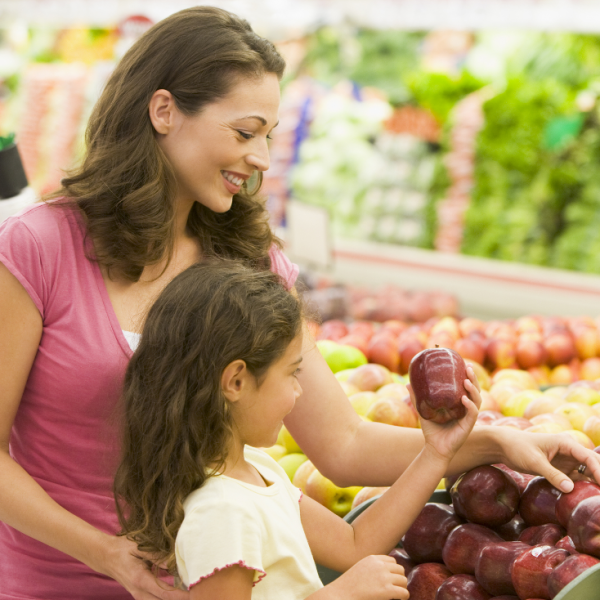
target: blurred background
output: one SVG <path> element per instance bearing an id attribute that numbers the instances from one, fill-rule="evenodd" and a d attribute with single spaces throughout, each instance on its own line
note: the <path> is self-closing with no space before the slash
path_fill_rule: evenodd
<path id="1" fill-rule="evenodd" d="M 518 316 L 527 312 L 550 314 L 596 314 L 600 293 L 600 107 L 600 2 L 583 0 L 215 0 L 211 2 L 247 18 L 257 32 L 275 42 L 289 64 L 282 85 L 280 123 L 271 141 L 271 166 L 263 183 L 273 226 L 287 240 L 289 255 L 302 265 L 307 287 L 329 288 L 321 309 L 346 314 L 358 301 L 339 288 L 345 285 L 373 289 L 390 285 L 423 293 L 440 291 L 455 298 L 455 310 L 485 318 Z M 37 197 L 56 188 L 65 170 L 82 156 L 84 127 L 94 102 L 120 56 L 152 23 L 195 3 L 176 0 L 0 0 L 0 149 L 16 140 L 29 188 Z"/>

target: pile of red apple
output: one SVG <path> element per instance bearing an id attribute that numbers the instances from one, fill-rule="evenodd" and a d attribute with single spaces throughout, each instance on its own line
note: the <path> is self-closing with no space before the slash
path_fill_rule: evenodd
<path id="1" fill-rule="evenodd" d="M 552 599 L 568 584 L 582 573 L 600 562 L 600 486 L 588 481 L 576 481 L 572 493 L 560 493 L 544 478 L 518 473 L 502 465 L 486 465 L 474 469 L 447 483 L 452 500 L 452 506 L 435 503 L 427 504 L 391 555 L 405 568 L 411 600 L 523 600 Z"/>
<path id="2" fill-rule="evenodd" d="M 400 319 L 389 319 L 381 323 L 361 320 L 348 323 L 340 320 L 326 321 L 315 329 L 317 339 L 327 339 L 359 348 L 369 361 L 383 365 L 395 373 L 406 374 L 411 360 L 421 350 L 437 346 L 456 350 L 463 358 L 473 360 L 492 372 L 505 368 L 528 370 L 540 385 L 565 385 L 581 379 L 592 380 L 600 378 L 600 320 L 587 317 L 570 318 L 527 316 L 515 320 L 485 322 L 474 318 L 459 319 L 452 316 L 430 318 L 422 324 L 412 324 Z"/>

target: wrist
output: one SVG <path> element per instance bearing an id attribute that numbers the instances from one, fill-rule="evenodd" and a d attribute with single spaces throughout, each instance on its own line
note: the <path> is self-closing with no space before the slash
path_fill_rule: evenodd
<path id="1" fill-rule="evenodd" d="M 474 442 L 473 452 L 482 459 L 480 464 L 486 464 L 503 463 L 506 457 L 505 443 L 510 443 L 510 439 L 514 439 L 514 431 L 510 428 L 487 426 L 479 426 L 474 428 L 468 439 Z"/>
<path id="2" fill-rule="evenodd" d="M 80 560 L 93 570 L 104 575 L 112 576 L 113 569 L 112 566 L 118 559 L 119 554 L 116 541 L 119 539 L 98 530 L 93 537 L 88 542 L 84 551 L 84 555 L 80 557 Z"/>
<path id="3" fill-rule="evenodd" d="M 421 459 L 427 463 L 429 469 L 441 471 L 443 475 L 447 470 L 453 457 L 446 456 L 437 451 L 433 446 L 426 442 L 420 453 Z"/>

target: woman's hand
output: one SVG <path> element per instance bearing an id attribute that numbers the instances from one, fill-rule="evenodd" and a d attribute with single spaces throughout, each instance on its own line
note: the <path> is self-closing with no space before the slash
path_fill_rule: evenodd
<path id="1" fill-rule="evenodd" d="M 567 434 L 550 434 L 519 432 L 513 430 L 505 432 L 498 432 L 499 440 L 504 456 L 503 462 L 510 468 L 519 471 L 543 476 L 558 489 L 569 493 L 573 487 L 573 482 L 567 475 L 575 472 L 580 464 L 585 464 L 587 468 L 585 474 L 600 484 L 600 455 L 584 447 Z"/>
<path id="2" fill-rule="evenodd" d="M 481 400 L 479 385 L 473 369 L 469 366 L 466 373 L 469 378 L 465 380 L 464 385 L 470 397 L 463 395 L 462 402 L 466 409 L 466 415 L 461 419 L 453 420 L 443 424 L 439 424 L 432 421 L 421 419 L 421 427 L 425 440 L 425 446 L 430 448 L 443 459 L 450 461 L 469 436 L 476 421 Z M 413 405 L 417 406 L 411 384 L 407 385 Z"/>
<path id="3" fill-rule="evenodd" d="M 179 590 L 156 578 L 149 568 L 149 557 L 139 551 L 135 543 L 122 536 L 110 538 L 108 554 L 108 566 L 101 571 L 118 581 L 136 600 L 189 600 L 189 592 Z"/>

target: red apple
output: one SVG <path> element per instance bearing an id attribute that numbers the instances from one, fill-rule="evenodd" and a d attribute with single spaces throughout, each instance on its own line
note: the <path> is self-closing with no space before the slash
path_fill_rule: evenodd
<path id="1" fill-rule="evenodd" d="M 481 525 L 468 523 L 458 526 L 450 532 L 443 549 L 442 556 L 445 564 L 454 574 L 463 573 L 474 575 L 475 571 L 475 566 L 478 558 L 484 547 L 491 543 L 503 542 L 502 538 L 496 533 L 490 529 Z"/>
<path id="2" fill-rule="evenodd" d="M 495 527 L 508 523 L 516 514 L 520 496 L 518 486 L 510 476 L 501 470 L 489 465 L 485 465 L 474 468 L 463 475 L 453 486 L 450 492 L 455 512 L 458 516 L 473 523 Z"/>
<path id="3" fill-rule="evenodd" d="M 411 598 L 414 600 L 435 600 L 437 591 L 443 582 L 453 574 L 443 565 L 438 563 L 423 563 L 414 567 L 408 576 L 407 588 Z"/>
<path id="4" fill-rule="evenodd" d="M 590 568 L 600 563 L 599 559 L 583 554 L 579 554 L 568 557 L 549 574 L 547 583 L 552 599 L 567 585 L 574 579 Z"/>
<path id="5" fill-rule="evenodd" d="M 600 496 L 594 495 L 580 501 L 573 511 L 569 520 L 567 531 L 569 536 L 572 540 L 575 547 L 579 552 L 592 555 L 600 559 Z"/>
<path id="6" fill-rule="evenodd" d="M 527 526 L 521 516 L 517 514 L 512 520 L 505 524 L 494 528 L 494 529 L 505 541 L 518 541 L 521 534 L 527 527 Z"/>
<path id="7" fill-rule="evenodd" d="M 410 363 L 415 356 L 425 348 L 425 343 L 416 337 L 407 336 L 406 338 L 402 339 L 398 342 L 398 349 L 400 357 L 400 372 L 404 374 L 408 373 Z"/>
<path id="8" fill-rule="evenodd" d="M 349 334 L 337 340 L 339 344 L 344 345 L 352 346 L 360 350 L 363 354 L 367 355 L 368 348 L 368 344 L 367 340 L 363 337 L 359 335 L 355 334 Z"/>
<path id="9" fill-rule="evenodd" d="M 386 330 L 389 331 L 397 338 L 408 328 L 408 325 L 403 321 L 395 319 L 391 319 L 393 320 L 388 320 L 383 323 L 380 331 Z"/>
<path id="10" fill-rule="evenodd" d="M 527 485 L 521 497 L 519 505 L 518 511 L 528 525 L 542 525 L 548 523 L 552 523 L 559 524 L 556 516 L 555 509 L 556 503 L 560 493 L 549 481 L 542 477 L 534 477 Z"/>
<path id="11" fill-rule="evenodd" d="M 600 358 L 596 357 L 594 358 L 590 358 L 583 360 L 581 365 L 580 372 L 580 376 L 583 380 L 594 381 L 600 378 Z"/>
<path id="12" fill-rule="evenodd" d="M 362 337 L 367 340 L 373 336 L 374 332 L 374 327 L 373 323 L 369 321 L 364 321 L 358 320 L 354 321 L 347 326 L 349 334 L 356 334 Z"/>
<path id="13" fill-rule="evenodd" d="M 562 364 L 566 364 L 576 357 L 576 349 L 571 335 L 567 333 L 552 333 L 545 339 L 544 344 L 548 357 L 548 364 L 552 367 Z"/>
<path id="14" fill-rule="evenodd" d="M 333 319 L 324 322 L 321 326 L 319 335 L 319 339 L 327 339 L 337 341 L 348 334 L 348 330 L 346 325 L 342 320 Z"/>
<path id="15" fill-rule="evenodd" d="M 485 323 L 479 319 L 467 317 L 460 320 L 459 325 L 459 329 L 462 336 L 465 337 L 474 332 L 479 332 L 483 334 L 485 329 Z"/>
<path id="16" fill-rule="evenodd" d="M 541 342 L 536 340 L 520 338 L 516 346 L 516 358 L 517 362 L 521 368 L 526 369 L 537 367 L 545 363 L 547 359 L 547 353 L 545 348 Z"/>
<path id="17" fill-rule="evenodd" d="M 476 578 L 470 575 L 462 574 L 457 574 L 450 577 L 444 581 L 438 589 L 435 600 L 489 600 L 491 597 L 479 583 Z"/>
<path id="18" fill-rule="evenodd" d="M 582 480 L 574 482 L 574 486 L 572 491 L 568 493 L 561 493 L 558 498 L 555 508 L 556 517 L 558 521 L 563 527 L 567 528 L 570 517 L 576 506 L 583 500 L 591 496 L 600 495 L 600 486 L 591 482 Z"/>
<path id="19" fill-rule="evenodd" d="M 511 568 L 516 558 L 526 551 L 530 549 L 530 545 L 517 541 L 508 541 L 488 545 L 482 550 L 475 567 L 475 576 L 486 591 L 495 596 L 503 594 L 514 594 L 515 592 L 511 577 Z"/>
<path id="20" fill-rule="evenodd" d="M 412 560 L 417 563 L 436 562 L 442 562 L 442 551 L 447 538 L 451 531 L 462 523 L 452 507 L 444 504 L 428 503 L 417 517 L 405 534 L 402 540 L 402 545 Z"/>
<path id="21" fill-rule="evenodd" d="M 490 410 L 480 410 L 477 417 L 477 423 L 483 425 L 489 425 L 493 422 L 500 418 L 504 418 L 501 412 Z"/>
<path id="22" fill-rule="evenodd" d="M 527 485 L 534 477 L 534 475 L 517 472 L 503 464 L 494 464 L 493 466 L 502 470 L 513 478 L 519 488 L 520 494 L 522 494 L 525 489 Z"/>
<path id="23" fill-rule="evenodd" d="M 396 396 L 380 396 L 368 409 L 365 416 L 368 420 L 375 422 L 402 427 L 406 427 L 417 428 L 417 419 L 409 406 Z"/>
<path id="24" fill-rule="evenodd" d="M 557 542 L 555 543 L 555 547 L 564 549 L 568 551 L 571 555 L 575 554 L 579 554 L 573 543 L 572 539 L 567 535 L 562 538 Z"/>
<path id="25" fill-rule="evenodd" d="M 523 530 L 519 538 L 520 541 L 531 546 L 538 545 L 550 545 L 554 546 L 565 535 L 565 531 L 559 525 L 552 523 L 547 523 L 543 525 L 531 526 Z"/>
<path id="26" fill-rule="evenodd" d="M 567 551 L 547 545 L 541 545 L 529 549 L 516 558 L 513 564 L 511 578 L 515 589 L 519 598 L 526 599 L 533 598 L 550 599 L 551 595 L 548 586 L 548 577 L 553 570 L 570 556 Z"/>
<path id="27" fill-rule="evenodd" d="M 488 343 L 486 350 L 486 357 L 494 368 L 502 369 L 506 368 L 510 368 L 516 363 L 516 349 L 513 341 L 505 339 L 494 338 Z"/>
<path id="28" fill-rule="evenodd" d="M 401 565 L 404 569 L 406 578 L 410 574 L 411 570 L 416 566 L 413 560 L 412 561 L 407 552 L 402 548 L 396 547 L 388 554 L 395 559 L 397 564 Z"/>
<path id="29" fill-rule="evenodd" d="M 463 359 L 470 359 L 475 361 L 480 364 L 483 364 L 485 359 L 485 346 L 472 338 L 461 338 L 456 341 L 455 346 L 456 351 L 458 352 Z"/>
<path id="30" fill-rule="evenodd" d="M 462 395 L 468 395 L 463 383 L 467 377 L 466 372 L 466 366 L 459 354 L 452 350 L 444 348 L 433 348 L 424 350 L 415 356 L 411 362 L 409 369 L 409 376 L 416 402 L 416 407 L 421 417 L 442 424 L 454 419 L 459 419 L 465 416 L 466 409 L 462 402 Z"/>
<path id="31" fill-rule="evenodd" d="M 385 366 L 389 371 L 397 373 L 400 367 L 400 356 L 397 347 L 396 339 L 382 334 L 377 334 L 371 338 L 368 344 L 366 355 L 369 362 L 379 364 Z"/>

